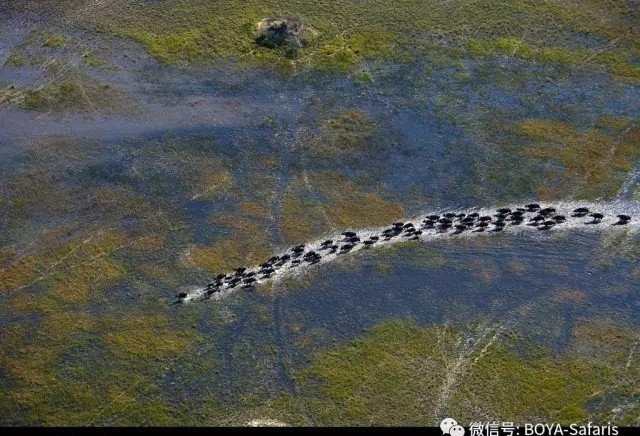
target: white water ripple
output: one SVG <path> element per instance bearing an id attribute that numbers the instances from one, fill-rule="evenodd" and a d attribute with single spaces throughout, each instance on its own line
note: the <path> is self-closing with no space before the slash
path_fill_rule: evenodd
<path id="1" fill-rule="evenodd" d="M 526 212 L 525 219 L 520 225 L 507 224 L 502 233 L 525 235 L 532 237 L 540 237 L 551 232 L 565 231 L 578 228 L 585 231 L 600 232 L 615 228 L 625 228 L 632 232 L 637 232 L 640 228 L 640 202 L 617 201 L 608 203 L 560 202 L 541 204 L 542 208 L 552 207 L 556 209 L 556 215 L 565 215 L 566 221 L 555 225 L 551 230 L 542 231 L 535 227 L 527 225 L 531 217 L 538 213 Z M 335 243 L 344 238 L 342 235 L 328 234 L 305 245 L 304 251 L 298 259 L 302 260 L 305 253 L 313 250 L 323 256 L 317 264 L 309 264 L 303 261 L 297 265 L 292 265 L 290 260 L 268 278 L 258 278 L 259 265 L 249 268 L 244 272 L 256 272 L 254 285 L 271 281 L 276 281 L 301 274 L 317 265 L 338 261 L 351 253 L 368 249 L 362 242 L 372 236 L 381 236 L 383 230 L 392 225 L 390 222 L 389 226 L 363 229 L 347 229 L 356 232 L 362 241 L 347 253 L 331 253 L 321 249 L 322 242 L 331 238 Z M 441 215 L 447 212 L 470 214 L 476 212 L 482 215 L 494 216 L 498 207 L 485 208 L 451 209 L 426 212 L 412 218 L 401 220 L 405 223 L 413 223 L 416 228 L 423 231 L 418 240 L 424 243 L 440 239 L 455 238 L 489 237 L 497 232 L 488 229 L 482 233 L 469 230 L 453 235 L 453 229 L 443 231 L 422 229 L 421 224 L 426 215 L 434 214 Z M 184 303 L 200 300 L 218 300 L 238 291 L 246 291 L 241 282 L 231 289 L 226 283 L 211 295 L 206 294 L 207 288 L 194 287 L 188 292 L 186 297 L 176 301 Z M 570 217 L 571 212 L 578 207 L 587 207 L 591 213 L 596 212 L 604 214 L 604 218 L 598 224 L 587 224 L 593 221 L 593 217 Z M 390 245 L 408 241 L 408 238 L 399 235 L 389 240 L 380 240 L 374 244 L 374 247 Z M 618 220 L 618 214 L 630 215 L 633 219 L 625 226 L 613 226 Z M 522 204 L 499 206 L 513 209 L 524 206 Z M 291 248 L 276 255 L 291 254 Z"/>

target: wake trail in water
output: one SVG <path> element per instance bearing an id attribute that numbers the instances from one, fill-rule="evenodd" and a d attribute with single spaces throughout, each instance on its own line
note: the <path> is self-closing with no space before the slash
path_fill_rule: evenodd
<path id="1" fill-rule="evenodd" d="M 499 233 L 536 237 L 544 237 L 550 233 L 564 232 L 577 229 L 588 232 L 602 232 L 617 228 L 632 233 L 640 231 L 640 202 L 616 201 L 607 203 L 559 202 L 545 204 L 536 210 L 527 209 L 515 204 L 500 207 L 514 211 L 504 214 L 494 207 L 474 208 L 430 212 L 383 227 L 351 230 L 338 235 L 326 235 L 322 238 L 284 251 L 259 266 L 238 269 L 234 272 L 221 274 L 205 287 L 197 287 L 176 296 L 176 304 L 202 300 L 216 300 L 224 298 L 234 292 L 250 290 L 259 284 L 304 274 L 307 269 L 319 265 L 338 261 L 350 253 L 411 241 L 427 242 L 455 238 L 487 237 Z M 465 216 L 468 221 L 472 215 L 475 219 L 466 226 L 462 224 Z M 588 213 L 574 214 L 580 208 L 588 208 Z M 396 231 L 391 237 L 389 231 L 395 227 Z M 357 238 L 357 241 L 349 242 L 348 238 Z M 620 215 L 630 217 L 621 219 Z M 521 219 L 514 218 L 519 214 Z"/>

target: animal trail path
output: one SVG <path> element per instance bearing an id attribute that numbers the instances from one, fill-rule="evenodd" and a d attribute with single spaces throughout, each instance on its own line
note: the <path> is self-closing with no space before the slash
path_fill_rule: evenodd
<path id="1" fill-rule="evenodd" d="M 445 408 L 450 398 L 451 393 L 460 379 L 471 366 L 478 362 L 505 329 L 505 325 L 491 325 L 479 328 L 478 335 L 465 338 L 462 335 L 459 340 L 464 342 L 461 346 L 456 360 L 447 365 L 444 372 L 445 376 L 433 410 L 434 422 L 438 422 L 445 417 Z"/>
<path id="2" fill-rule="evenodd" d="M 489 237 L 494 234 L 503 233 L 518 235 L 522 237 L 544 238 L 545 234 L 579 229 L 585 232 L 610 232 L 617 229 L 626 239 L 628 245 L 632 234 L 640 230 L 640 203 L 629 201 L 617 201 L 606 203 L 557 202 L 540 205 L 544 208 L 554 209 L 543 219 L 550 224 L 533 226 L 532 220 L 541 217 L 539 211 L 522 212 L 522 221 L 498 221 L 505 218 L 496 218 L 497 207 L 472 208 L 454 211 L 450 213 L 467 216 L 476 215 L 480 218 L 460 232 L 453 225 L 461 226 L 462 218 L 451 218 L 447 228 L 443 222 L 431 227 L 426 227 L 425 213 L 401 222 L 405 227 L 410 224 L 413 228 L 402 228 L 406 233 L 398 233 L 388 239 L 384 232 L 390 230 L 383 227 L 354 230 L 351 234 L 355 234 L 359 240 L 353 244 L 345 243 L 346 235 L 326 235 L 321 239 L 304 244 L 295 249 L 282 252 L 260 266 L 253 266 L 241 272 L 220 274 L 224 277 L 204 287 L 194 287 L 192 291 L 183 294 L 179 301 L 184 303 L 196 300 L 219 300 L 238 290 L 246 290 L 266 281 L 277 281 L 283 278 L 299 275 L 315 265 L 339 261 L 350 253 L 412 240 L 424 243 L 449 238 Z M 604 217 L 576 216 L 571 212 L 580 207 L 586 207 L 591 212 L 601 213 Z M 631 220 L 621 224 L 617 216 L 622 214 L 631 216 Z M 322 245 L 324 239 L 331 240 L 334 245 L 330 250 Z M 514 211 L 521 205 L 513 204 L 505 207 Z M 429 213 L 444 216 L 445 210 Z M 483 217 L 488 220 L 484 226 L 479 225 Z M 560 221 L 552 221 L 557 217 Z M 265 268 L 270 271 L 265 274 Z"/>
<path id="3" fill-rule="evenodd" d="M 631 201 L 636 189 L 640 187 L 640 160 L 638 160 L 633 170 L 623 184 L 619 192 L 618 196 L 618 200 L 623 201 Z"/>

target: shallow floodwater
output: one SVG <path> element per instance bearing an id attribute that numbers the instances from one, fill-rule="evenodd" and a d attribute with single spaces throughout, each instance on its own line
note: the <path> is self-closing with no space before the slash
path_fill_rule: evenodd
<path id="1" fill-rule="evenodd" d="M 572 345 L 576 325 L 590 319 L 612 319 L 619 326 L 634 328 L 640 321 L 640 305 L 637 297 L 640 283 L 637 261 L 614 248 L 603 249 L 601 242 L 590 232 L 571 230 L 558 236 L 484 235 L 463 240 L 445 239 L 420 243 L 412 243 L 393 249 L 368 250 L 343 258 L 346 265 L 327 264 L 307 269 L 308 280 L 302 288 L 298 285 L 276 287 L 275 296 L 267 296 L 251 291 L 238 291 L 223 299 L 174 306 L 172 312 L 179 317 L 209 307 L 214 317 L 231 307 L 236 321 L 221 332 L 217 326 L 209 333 L 215 335 L 221 356 L 234 356 L 241 344 L 274 343 L 277 350 L 275 368 L 284 367 L 283 374 L 275 376 L 270 389 L 290 391 L 292 371 L 311 361 L 317 350 L 348 342 L 372 327 L 389 320 L 409 319 L 420 325 L 444 324 L 462 326 L 477 325 L 496 326 L 505 333 L 517 331 L 559 353 L 568 352 Z M 250 369 L 271 359 L 268 349 L 252 347 L 245 363 L 229 358 L 219 380 L 238 395 L 264 383 L 265 374 Z M 193 380 L 193 390 L 206 378 Z M 271 320 L 265 326 L 264 315 Z"/>
<path id="2" fill-rule="evenodd" d="M 595 128 L 604 117 L 640 120 L 640 87 L 597 71 L 571 70 L 500 57 L 441 65 L 419 59 L 408 64 L 377 61 L 362 65 L 373 74 L 374 83 L 359 83 L 350 75 L 305 71 L 289 77 L 276 72 L 217 65 L 213 69 L 172 67 L 158 63 L 131 42 L 78 30 L 70 35 L 101 53 L 109 68 L 81 68 L 80 54 L 71 47 L 50 57 L 71 64 L 88 83 L 107 84 L 119 94 L 114 107 L 79 113 L 54 109 L 32 110 L 0 103 L 0 276 L 6 282 L 0 295 L 0 321 L 8 346 L 2 361 L 13 375 L 0 375 L 0 388 L 19 393 L 9 423 L 43 422 L 45 417 L 74 410 L 73 401 L 55 391 L 95 382 L 101 398 L 80 421 L 103 424 L 141 422 L 122 411 L 117 400 L 136 382 L 147 386 L 138 400 L 171 408 L 205 405 L 207 397 L 228 405 L 274 398 L 283 393 L 301 397 L 296 376 L 323 350 L 349 343 L 383 322 L 409 318 L 418 325 L 492 326 L 504 333 L 515 332 L 560 354 L 571 352 L 576 323 L 600 318 L 636 334 L 640 320 L 639 233 L 611 227 L 597 232 L 575 229 L 542 235 L 534 232 L 437 239 L 361 251 L 253 291 L 238 291 L 220 299 L 172 306 L 173 295 L 205 285 L 228 256 L 235 266 L 258 255 L 279 253 L 291 245 L 349 229 L 372 228 L 425 211 L 499 206 L 555 198 L 565 180 L 561 163 L 529 156 L 517 126 L 530 119 L 567 123 L 582 132 Z M 8 66 L 3 63 L 27 35 L 19 18 L 6 19 L 0 38 L 0 86 L 37 87 L 49 73 L 42 65 Z M 596 205 L 619 199 L 639 210 L 633 196 L 639 184 L 637 163 L 634 170 L 620 174 L 619 198 L 589 199 Z M 53 398 L 39 404 L 39 374 L 47 372 Z M 32 367 L 20 361 L 23 351 L 43 358 Z M 192 415 L 179 417 L 171 423 L 194 423 Z M 36 405 L 18 403 L 25 391 Z M 94 414 L 116 403 L 119 410 Z M 84 321 L 64 322 L 67 315 Z"/>

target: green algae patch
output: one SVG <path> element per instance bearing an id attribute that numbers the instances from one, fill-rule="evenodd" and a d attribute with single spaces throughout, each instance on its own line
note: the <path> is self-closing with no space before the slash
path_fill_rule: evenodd
<path id="1" fill-rule="evenodd" d="M 212 154 L 210 147 L 215 145 L 215 138 L 196 134 L 180 137 L 173 134 L 168 134 L 158 139 L 141 141 L 144 147 L 125 147 L 122 152 L 135 162 L 136 179 L 144 184 L 150 198 L 162 198 L 183 204 L 196 200 L 201 201 L 232 197 L 235 193 L 236 184 L 229 170 L 229 162 L 223 157 Z M 97 176 L 87 170 L 88 182 L 92 182 L 98 175 L 103 178 L 110 178 L 109 168 L 96 167 Z"/>
<path id="2" fill-rule="evenodd" d="M 60 358 L 63 354 L 77 347 L 87 346 L 82 336 L 95 328 L 96 322 L 86 313 L 77 312 L 52 314 L 46 317 L 38 328 L 30 328 L 29 337 L 23 337 L 18 347 L 14 342 L 11 348 L 4 349 L 0 364 L 6 374 L 11 377 L 11 389 L 7 391 L 7 406 L 11 412 L 3 417 L 2 422 L 6 423 L 27 421 L 33 423 L 57 422 L 58 424 L 78 421 L 57 420 L 62 416 L 67 416 L 85 407 L 94 407 L 97 403 L 93 387 L 86 383 L 78 380 L 70 382 L 64 379 L 59 370 L 63 367 L 69 369 L 74 365 Z M 73 373 L 81 377 L 82 371 L 75 369 Z M 12 336 L 7 338 L 11 344 Z"/>
<path id="3" fill-rule="evenodd" d="M 71 208 L 74 200 L 73 188 L 56 182 L 54 171 L 41 170 L 20 171 L 8 177 L 1 182 L 6 194 L 6 208 L 9 217 L 18 220 L 32 219 L 42 213 L 63 213 Z"/>
<path id="4" fill-rule="evenodd" d="M 565 182 L 561 192 L 567 192 L 572 187 L 569 193 L 579 199 L 610 198 L 616 195 L 625 178 L 625 174 L 632 170 L 635 162 L 640 153 L 639 141 L 640 129 L 636 126 L 630 126 L 621 134 L 613 137 L 596 129 L 578 130 L 574 125 L 548 120 L 528 119 L 518 125 L 518 131 L 533 141 L 530 147 L 525 148 L 520 152 L 539 159 L 556 161 L 562 165 Z"/>
<path id="5" fill-rule="evenodd" d="M 22 105 L 23 108 L 32 110 L 41 109 L 45 109 L 55 107 L 61 107 L 66 109 L 77 108 L 87 109 L 80 86 L 72 82 L 67 82 L 56 86 L 42 87 L 26 91 Z"/>
<path id="6" fill-rule="evenodd" d="M 167 63 L 173 63 L 179 60 L 195 63 L 202 59 L 206 53 L 200 50 L 198 42 L 203 37 L 204 32 L 196 30 L 189 30 L 180 33 L 161 35 L 149 32 L 139 31 L 132 32 L 127 35 L 140 42 L 151 55 Z"/>
<path id="7" fill-rule="evenodd" d="M 312 64 L 321 69 L 347 70 L 362 59 L 388 52 L 394 37 L 370 31 L 356 32 L 346 37 L 336 36 L 340 32 L 304 4 L 280 4 L 276 2 L 269 2 L 260 5 L 231 3 L 227 1 L 214 4 L 201 2 L 185 3 L 178 0 L 158 7 L 131 5 L 127 8 L 134 12 L 130 20 L 119 20 L 110 22 L 107 28 L 137 41 L 154 56 L 164 62 L 174 64 L 183 62 L 192 63 L 203 63 L 218 59 L 240 58 L 243 63 L 278 65 L 286 69 Z M 256 41 L 256 30 L 265 17 L 273 15 L 274 11 L 290 11 L 285 15 L 310 17 L 312 22 L 320 25 L 320 32 L 312 31 L 305 44 L 296 51 L 295 59 L 285 50 L 262 47 Z M 322 15 L 330 11 L 325 6 L 320 5 Z M 152 20 L 147 21 L 152 15 L 156 25 L 151 27 Z"/>
<path id="8" fill-rule="evenodd" d="M 7 407 L 9 413 L 1 418 L 3 423 L 28 422 L 41 425 L 70 425 L 117 424 L 121 425 L 139 423 L 166 425 L 177 423 L 164 399 L 156 395 L 158 388 L 150 379 L 158 380 L 158 373 L 168 369 L 166 365 L 173 365 L 171 360 L 186 351 L 195 338 L 194 332 L 176 333 L 174 329 L 169 329 L 167 320 L 159 315 L 130 315 L 117 318 L 99 318 L 85 312 L 65 313 L 59 312 L 45 316 L 35 335 L 21 339 L 21 345 L 3 350 L 0 365 L 11 378 L 11 389 L 7 391 Z M 15 337 L 19 332 L 2 335 L 16 346 Z M 105 333 L 104 348 L 95 343 Z M 106 356 L 102 351 L 111 351 Z"/>
<path id="9" fill-rule="evenodd" d="M 101 257 L 91 260 L 80 265 L 71 267 L 67 272 L 63 273 L 58 272 L 53 274 L 47 279 L 45 283 L 53 285 L 52 294 L 64 302 L 73 303 L 84 303 L 88 302 L 94 291 L 102 289 L 106 284 L 118 282 L 125 274 L 123 267 L 117 262 L 115 262 L 105 257 Z"/>
<path id="10" fill-rule="evenodd" d="M 93 110 L 99 107 L 105 107 L 113 105 L 113 95 L 108 85 L 99 86 L 93 85 L 83 84 L 77 81 L 70 81 L 52 86 L 44 86 L 26 91 L 21 107 L 30 110 L 49 110 L 49 109 L 70 111 L 75 112 L 84 112 Z"/>
<path id="11" fill-rule="evenodd" d="M 328 42 L 319 48 L 317 53 L 318 61 L 318 65 L 320 69 L 329 70 L 335 70 L 343 72 L 347 71 L 358 62 L 359 58 L 351 49 L 348 45 L 344 37 L 340 36 L 331 41 Z"/>
<path id="12" fill-rule="evenodd" d="M 215 215 L 211 218 L 211 222 L 215 225 L 225 228 L 229 234 L 241 241 L 245 242 L 249 246 L 253 246 L 255 250 L 271 250 L 270 243 L 270 235 L 268 230 L 264 227 L 263 222 L 259 219 L 247 218 L 243 219 L 232 215 L 222 214 L 224 215 Z"/>
<path id="13" fill-rule="evenodd" d="M 446 263 L 445 257 L 438 253 L 437 249 L 426 244 L 420 243 L 416 243 L 413 241 L 403 241 L 392 245 L 384 246 L 373 246 L 376 253 L 385 256 L 378 263 L 379 267 L 384 271 L 386 268 L 385 263 L 392 259 L 397 259 L 401 257 L 406 265 L 418 268 L 425 269 L 438 268 L 442 266 Z"/>
<path id="14" fill-rule="evenodd" d="M 470 418 L 473 413 L 464 405 L 472 402 L 489 416 L 503 416 L 518 422 L 525 422 L 537 416 L 543 416 L 545 420 L 568 423 L 588 421 L 589 415 L 586 405 L 594 392 L 607 386 L 612 377 L 611 372 L 605 367 L 594 362 L 587 362 L 570 358 L 556 358 L 544 356 L 535 358 L 521 358 L 503 346 L 496 346 L 486 351 L 482 357 L 476 361 L 469 374 L 464 379 L 464 384 L 460 384 L 451 401 L 464 410 L 462 416 Z M 504 389 L 506 379 L 509 383 L 509 389 Z M 484 392 L 492 392 L 487 396 Z"/>
<path id="15" fill-rule="evenodd" d="M 244 202 L 239 205 L 239 209 L 241 213 L 250 218 L 263 219 L 268 219 L 270 213 L 269 209 L 266 205 L 255 202 Z"/>
<path id="16" fill-rule="evenodd" d="M 0 269 L 0 277 L 1 291 L 6 292 L 24 286 L 29 283 L 38 271 L 38 265 L 35 257 L 26 256 Z"/>
<path id="17" fill-rule="evenodd" d="M 165 247 L 166 241 L 166 237 L 167 236 L 163 235 L 152 234 L 139 237 L 131 241 L 130 249 L 137 251 L 148 252 L 161 250 Z"/>
<path id="18" fill-rule="evenodd" d="M 633 425 L 637 418 L 640 407 L 637 400 L 640 389 L 640 360 L 635 355 L 640 339 L 638 332 L 618 325 L 613 321 L 599 318 L 583 319 L 577 321 L 572 334 L 571 352 L 582 356 L 591 361 L 600 363 L 605 362 L 611 370 L 615 372 L 615 384 L 593 393 L 590 403 L 591 409 L 596 411 L 595 421 L 614 421 L 621 425 Z"/>
<path id="19" fill-rule="evenodd" d="M 392 49 L 396 39 L 393 35 L 384 30 L 372 28 L 367 29 L 361 29 L 351 33 L 347 38 L 347 43 L 351 51 L 357 55 L 364 58 L 378 58 L 388 54 Z"/>
<path id="20" fill-rule="evenodd" d="M 24 93 L 21 89 L 14 85 L 9 85 L 4 88 L 0 88 L 0 104 L 4 104 L 19 105 L 24 99 Z"/>
<path id="21" fill-rule="evenodd" d="M 57 354 L 55 350 L 42 346 L 27 346 L 14 350 L 15 354 L 7 363 L 5 368 L 10 376 L 20 382 L 31 385 L 43 386 L 52 381 L 52 377 L 46 369 L 47 365 L 53 361 Z"/>
<path id="22" fill-rule="evenodd" d="M 639 338 L 634 332 L 616 325 L 612 322 L 604 319 L 596 319 L 590 320 L 582 319 L 576 326 L 574 330 L 574 340 L 572 347 L 577 351 L 591 356 L 595 359 L 608 362 L 622 370 L 629 372 L 629 376 L 632 377 L 640 371 L 640 360 L 634 358 L 633 352 Z"/>
<path id="23" fill-rule="evenodd" d="M 89 146 L 75 139 L 72 139 L 62 135 L 50 135 L 42 139 L 37 145 L 26 152 L 25 157 L 25 162 L 31 167 L 39 167 L 54 162 L 60 169 L 65 163 L 67 168 L 73 164 L 80 164 L 96 156 L 96 150 Z"/>
<path id="24" fill-rule="evenodd" d="M 309 403 L 319 424 L 328 425 L 427 425 L 437 421 L 442 412 L 470 422 L 480 413 L 488 418 L 524 422 L 537 418 L 559 422 L 586 422 L 590 416 L 588 405 L 593 393 L 601 389 L 607 389 L 615 378 L 614 370 L 596 361 L 574 356 L 554 355 L 547 350 L 517 340 L 504 342 L 495 330 L 480 327 L 464 332 L 452 327 L 419 327 L 407 321 L 397 321 L 376 326 L 363 336 L 346 345 L 324 350 L 316 354 L 311 365 L 296 378 L 309 398 Z M 529 351 L 523 354 L 514 348 L 518 343 Z"/>
<path id="25" fill-rule="evenodd" d="M 368 153 L 380 151 L 385 147 L 379 136 L 383 133 L 378 123 L 372 116 L 357 108 L 347 108 L 329 118 L 319 118 L 315 120 L 318 130 L 316 135 L 306 131 L 297 153 L 302 154 L 301 159 L 318 160 L 322 161 L 327 160 L 335 161 L 336 166 L 344 167 L 345 163 L 343 159 L 347 157 L 354 159 L 363 159 Z"/>
<path id="26" fill-rule="evenodd" d="M 62 343 L 69 340 L 74 336 L 94 331 L 98 326 L 98 322 L 88 311 L 75 311 L 71 312 L 55 312 L 46 315 L 40 325 L 38 332 L 38 339 L 47 343 Z"/>

